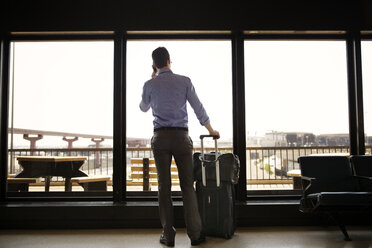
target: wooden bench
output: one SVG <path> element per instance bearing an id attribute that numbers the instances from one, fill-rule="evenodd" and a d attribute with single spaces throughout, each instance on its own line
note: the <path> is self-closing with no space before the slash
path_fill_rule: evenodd
<path id="1" fill-rule="evenodd" d="M 29 185 L 32 183 L 40 183 L 42 179 L 38 178 L 20 178 L 8 177 L 7 179 L 8 187 L 8 191 L 15 192 L 28 192 L 29 190 Z"/>
<path id="2" fill-rule="evenodd" d="M 77 183 L 83 187 L 84 191 L 107 191 L 107 185 L 109 180 L 110 182 L 111 178 L 108 176 L 89 176 L 87 177 L 77 177 L 71 178 L 71 183 Z"/>
<path id="3" fill-rule="evenodd" d="M 300 190 L 302 189 L 301 174 L 301 170 L 299 169 L 294 169 L 292 170 L 291 170 L 287 172 L 287 176 L 292 177 L 293 177 L 293 189 L 297 189 Z"/>
<path id="4" fill-rule="evenodd" d="M 131 158 L 131 173 L 130 178 L 127 183 L 127 185 L 143 185 L 143 191 L 147 191 L 151 190 L 151 185 L 158 185 L 157 176 L 157 172 L 154 158 Z M 172 185 L 179 185 L 178 171 L 174 160 L 172 160 L 171 171 Z"/>

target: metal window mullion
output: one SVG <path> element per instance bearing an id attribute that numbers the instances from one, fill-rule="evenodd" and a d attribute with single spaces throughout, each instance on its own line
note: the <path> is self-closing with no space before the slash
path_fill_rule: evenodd
<path id="1" fill-rule="evenodd" d="M 0 203 L 6 200 L 7 183 L 8 163 L 8 121 L 9 115 L 8 116 L 9 107 L 9 69 L 10 47 L 10 42 L 8 36 L 2 33 L 0 42 L 0 76 L 1 74 L 0 83 L 0 90 L 1 94 L 0 107 L 1 111 L 0 130 L 0 137 L 1 141 L 0 150 Z"/>
<path id="2" fill-rule="evenodd" d="M 126 131 L 125 127 L 126 119 L 126 110 L 125 106 L 126 94 L 126 77 L 125 73 L 126 43 L 125 37 L 123 31 L 116 31 L 114 41 L 114 114 L 114 130 L 113 138 L 114 136 L 113 149 L 113 192 L 114 202 L 123 202 L 126 197 L 126 157 Z"/>
<path id="3" fill-rule="evenodd" d="M 350 155 L 359 155 L 359 146 L 358 137 L 359 139 L 358 130 L 358 121 L 357 100 L 356 77 L 356 73 L 355 40 L 355 34 L 353 31 L 349 31 L 347 37 L 346 41 L 347 61 L 348 95 L 348 99 L 349 123 L 349 127 Z"/>
<path id="4" fill-rule="evenodd" d="M 359 31 L 356 35 L 355 40 L 355 53 L 356 83 L 357 105 L 357 111 L 358 119 L 357 117 L 358 129 L 358 136 L 359 154 L 361 155 L 365 155 L 365 143 L 364 120 L 364 110 L 363 103 L 364 105 L 363 96 L 362 65 L 362 61 L 361 40 Z"/>
<path id="5" fill-rule="evenodd" d="M 245 93 L 244 86 L 245 88 L 244 77 L 244 40 L 242 32 L 233 32 L 232 39 L 232 72 L 233 116 L 233 148 L 234 154 L 238 155 L 240 159 L 240 172 L 239 181 L 237 187 L 237 199 L 241 201 L 245 201 L 247 197 L 246 166 L 246 140 L 245 113 Z"/>

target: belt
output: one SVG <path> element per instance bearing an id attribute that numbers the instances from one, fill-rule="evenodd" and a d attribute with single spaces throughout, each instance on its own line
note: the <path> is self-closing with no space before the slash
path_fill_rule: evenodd
<path id="1" fill-rule="evenodd" d="M 177 130 L 184 131 L 188 131 L 188 128 L 182 127 L 162 127 L 158 128 L 155 128 L 154 131 L 155 132 L 163 130 Z"/>

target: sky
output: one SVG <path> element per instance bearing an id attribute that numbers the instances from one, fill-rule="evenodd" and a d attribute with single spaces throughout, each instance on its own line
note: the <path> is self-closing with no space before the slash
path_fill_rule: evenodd
<path id="1" fill-rule="evenodd" d="M 166 47 L 170 53 L 171 65 L 171 69 L 174 73 L 188 76 L 191 80 L 195 88 L 197 94 L 210 118 L 212 127 L 221 132 L 221 137 L 226 140 L 232 139 L 232 91 L 231 52 L 230 41 L 216 41 L 216 42 L 204 41 L 129 41 L 127 45 L 127 113 L 128 118 L 127 127 L 127 132 L 128 136 L 141 137 L 151 137 L 153 130 L 153 118 L 151 110 L 146 113 L 139 113 L 139 105 L 141 98 L 144 83 L 151 78 L 152 68 L 152 60 L 151 55 L 153 50 L 160 46 Z M 189 130 L 190 137 L 195 140 L 202 134 L 207 134 L 207 130 L 201 126 L 194 113 L 193 109 L 188 104 Z"/>
<path id="2" fill-rule="evenodd" d="M 336 133 L 348 133 L 347 71 L 346 62 L 346 51 L 345 42 L 341 41 L 245 41 L 245 79 L 246 101 L 247 131 L 251 135 L 258 133 L 262 134 L 270 130 L 289 132 L 310 132 L 315 134 Z"/>
<path id="3" fill-rule="evenodd" d="M 331 133 L 348 133 L 346 48 L 344 41 L 245 41 L 246 127 L 248 135 L 261 135 L 272 130 L 282 132 L 312 132 L 316 134 Z M 90 134 L 112 135 L 113 129 L 113 41 L 88 42 L 15 42 L 14 71 L 12 66 L 10 75 L 14 75 L 14 115 L 10 117 L 10 126 L 29 129 Z M 213 127 L 221 133 L 221 140 L 232 140 L 232 85 L 231 42 L 227 40 L 210 41 L 130 40 L 127 45 L 127 123 L 126 127 L 128 137 L 151 138 L 153 127 L 151 110 L 145 114 L 139 110 L 143 84 L 151 78 L 152 68 L 151 52 L 159 46 L 165 46 L 170 52 L 172 72 L 190 77 L 195 89 L 209 116 Z M 372 42 L 362 42 L 362 50 L 366 133 L 371 133 L 372 118 L 370 107 L 372 103 L 367 96 L 372 89 L 372 75 L 368 70 L 372 65 Z M 190 137 L 195 140 L 206 131 L 199 123 L 192 109 L 188 105 Z M 37 143 L 39 147 L 56 146 L 67 146 L 61 137 L 46 137 Z M 80 139 L 73 146 L 86 146 L 94 143 L 86 139 Z M 14 140 L 14 144 L 29 144 L 18 135 Z M 103 144 L 112 146 L 112 139 Z"/>
<path id="4" fill-rule="evenodd" d="M 19 128 L 89 134 L 112 135 L 113 127 L 113 41 L 104 41 L 102 42 L 16 42 L 14 61 L 14 127 Z M 59 137 L 45 137 L 36 143 L 40 146 L 68 145 Z M 82 139 L 73 144 L 84 146 L 91 143 L 88 139 Z M 17 137 L 17 142 L 25 143 L 22 138 Z"/>

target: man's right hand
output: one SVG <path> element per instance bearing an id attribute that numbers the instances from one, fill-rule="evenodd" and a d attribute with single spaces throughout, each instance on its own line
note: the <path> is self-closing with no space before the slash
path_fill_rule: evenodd
<path id="1" fill-rule="evenodd" d="M 157 70 L 155 66 L 153 65 L 152 64 L 153 71 L 151 77 L 153 78 L 157 76 Z"/>

